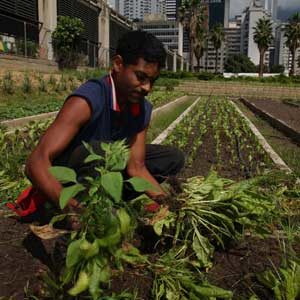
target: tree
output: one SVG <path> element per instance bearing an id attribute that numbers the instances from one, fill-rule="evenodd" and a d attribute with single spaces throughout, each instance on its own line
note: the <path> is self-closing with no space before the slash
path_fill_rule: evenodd
<path id="1" fill-rule="evenodd" d="M 225 35 L 223 26 L 220 24 L 215 24 L 210 32 L 210 39 L 212 43 L 215 50 L 215 73 L 218 73 L 218 59 L 219 49 L 220 49 L 225 38 Z"/>
<path id="2" fill-rule="evenodd" d="M 79 44 L 81 39 L 81 35 L 84 31 L 84 24 L 80 19 L 76 18 L 72 18 L 68 16 L 59 16 L 56 29 L 52 32 L 52 41 L 54 49 L 55 56 L 58 63 L 60 69 L 69 68 L 76 68 L 79 62 Z"/>
<path id="3" fill-rule="evenodd" d="M 206 36 L 208 28 L 207 15 L 207 5 L 201 0 L 184 0 L 178 10 L 178 18 L 179 22 L 183 24 L 183 28 L 188 32 L 190 45 L 190 65 L 193 66 L 193 55 L 195 55 L 197 62 L 198 70 L 200 66 L 200 60 L 205 50 Z"/>
<path id="4" fill-rule="evenodd" d="M 298 12 L 294 14 L 288 19 L 288 24 L 286 25 L 284 29 L 286 39 L 286 45 L 289 49 L 290 52 L 292 56 L 292 65 L 290 71 L 290 76 L 293 76 L 295 73 L 296 52 L 298 50 L 296 49 L 300 47 L 300 13 Z"/>
<path id="5" fill-rule="evenodd" d="M 260 55 L 259 64 L 259 77 L 263 77 L 264 64 L 264 60 L 265 52 L 267 51 L 271 44 L 273 40 L 272 27 L 272 23 L 270 19 L 263 17 L 256 22 L 256 26 L 252 29 L 254 29 L 254 41 L 257 45 L 259 50 Z"/>
<path id="6" fill-rule="evenodd" d="M 249 57 L 243 54 L 235 54 L 237 55 L 233 55 L 229 56 L 225 62 L 224 67 L 226 72 L 237 73 L 251 73 L 256 72 L 256 67 L 254 63 L 249 59 Z"/>
<path id="7" fill-rule="evenodd" d="M 196 30 L 196 35 L 193 48 L 193 51 L 197 61 L 197 70 L 200 71 L 200 60 L 202 57 L 207 47 L 207 33 L 208 29 L 207 16 L 207 6 L 200 6 L 197 13 L 198 13 L 197 19 Z"/>

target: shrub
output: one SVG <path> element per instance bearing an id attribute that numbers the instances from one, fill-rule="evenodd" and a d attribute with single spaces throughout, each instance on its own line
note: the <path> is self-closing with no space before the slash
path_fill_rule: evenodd
<path id="1" fill-rule="evenodd" d="M 51 74 L 49 78 L 49 84 L 53 87 L 55 87 L 57 82 L 56 78 Z"/>
<path id="2" fill-rule="evenodd" d="M 3 92 L 9 94 L 13 94 L 15 89 L 14 85 L 14 81 L 10 72 L 6 72 L 4 76 L 2 82 L 2 86 Z"/>
<path id="3" fill-rule="evenodd" d="M 39 92 L 46 92 L 47 90 L 46 83 L 43 77 L 44 76 L 39 76 L 38 79 L 39 85 L 38 83 L 38 88 Z"/>
<path id="4" fill-rule="evenodd" d="M 80 19 L 76 18 L 72 18 L 68 16 L 59 16 L 57 26 L 52 34 L 52 38 L 56 59 L 58 63 L 60 69 L 70 68 L 76 69 L 79 61 L 79 46 L 81 38 L 80 37 L 84 30 L 84 24 Z"/>
<path id="5" fill-rule="evenodd" d="M 30 93 L 32 90 L 32 85 L 29 75 L 26 73 L 24 76 L 22 85 L 22 89 L 23 93 Z"/>
<path id="6" fill-rule="evenodd" d="M 285 71 L 285 67 L 282 65 L 274 65 L 270 67 L 270 73 L 283 73 Z"/>
<path id="7" fill-rule="evenodd" d="M 237 73 L 252 73 L 256 72 L 256 67 L 254 63 L 249 59 L 249 57 L 243 54 L 236 54 L 238 55 L 233 55 L 229 56 L 227 60 L 225 61 L 224 68 L 226 72 Z"/>
<path id="8" fill-rule="evenodd" d="M 200 74 L 199 72 L 198 79 L 200 80 L 204 80 L 209 81 L 207 80 L 212 80 L 216 77 L 215 76 L 213 73 L 207 72 L 201 72 Z"/>

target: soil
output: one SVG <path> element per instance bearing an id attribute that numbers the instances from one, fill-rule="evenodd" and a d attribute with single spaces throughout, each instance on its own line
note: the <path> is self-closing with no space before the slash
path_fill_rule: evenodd
<path id="1" fill-rule="evenodd" d="M 24 292 L 24 286 L 28 294 L 36 294 L 40 287 L 39 275 L 49 270 L 55 271 L 56 267 L 62 263 L 61 257 L 55 256 L 58 241 L 43 242 L 31 234 L 28 224 L 21 223 L 15 218 L 0 215 L 0 234 L 1 238 L 0 245 L 0 297 L 11 297 L 11 299 L 26 299 Z M 245 241 L 231 247 L 226 252 L 216 251 L 214 266 L 208 274 L 211 282 L 221 287 L 233 290 L 235 294 L 235 299 L 248 299 L 243 296 L 249 295 L 250 288 L 262 299 L 272 299 L 271 295 L 256 280 L 255 273 L 263 271 L 273 265 L 280 266 L 280 247 L 275 239 L 263 240 L 248 237 Z M 203 138 L 203 142 L 197 151 L 195 158 L 191 166 L 184 169 L 180 175 L 182 179 L 198 175 L 206 176 L 212 168 L 217 169 L 219 175 L 234 179 L 243 179 L 248 176 L 244 168 L 238 167 L 239 163 L 230 164 L 231 152 L 225 147 L 229 144 L 225 136 L 222 136 L 221 155 L 217 160 L 216 149 L 216 142 L 214 137 L 212 121 L 217 115 L 212 111 L 212 118 L 209 118 L 207 131 Z M 143 268 L 126 268 L 124 273 L 116 276 L 112 282 L 112 288 L 115 292 L 128 290 L 132 292 L 137 289 L 140 299 L 151 300 L 150 296 L 152 283 L 152 275 Z M 145 239 L 139 240 L 142 252 L 153 253 L 159 253 L 159 248 L 153 248 L 154 239 L 149 232 Z M 180 185 L 172 178 L 169 183 L 174 187 L 173 195 L 180 192 Z M 254 163 L 250 171 L 256 172 L 255 163 L 261 161 L 262 157 L 258 154 L 252 158 Z M 165 241 L 164 249 L 168 248 L 168 241 Z M 191 147 L 193 141 L 191 140 L 187 148 Z M 179 209 L 174 205 L 173 209 Z M 253 142 L 250 139 L 249 144 Z"/>
<path id="2" fill-rule="evenodd" d="M 0 219 L 0 234 L 1 238 L 0 245 L 0 265 L 1 269 L 0 274 L 0 297 L 9 297 L 20 300 L 25 298 L 24 291 L 28 291 L 29 294 L 39 289 L 40 284 L 37 279 L 37 275 L 43 273 L 48 269 L 47 265 L 49 261 L 48 255 L 44 252 L 40 252 L 39 255 L 40 259 L 34 257 L 35 254 L 30 253 L 29 250 L 35 247 L 40 248 L 40 241 L 34 238 L 30 232 L 29 225 L 21 223 L 14 218 L 9 218 L 1 216 Z"/>
<path id="3" fill-rule="evenodd" d="M 267 269 L 271 269 L 274 270 L 274 267 L 279 268 L 281 263 L 281 253 L 279 244 L 277 239 L 263 239 L 248 237 L 242 242 L 225 252 L 216 252 L 214 258 L 214 267 L 209 271 L 208 276 L 210 282 L 225 289 L 233 291 L 234 295 L 234 299 L 249 299 L 251 295 L 255 293 L 259 298 L 261 300 L 269 300 L 273 299 L 272 293 L 260 284 L 256 277 L 256 274 L 261 273 Z"/>
<path id="4" fill-rule="evenodd" d="M 269 113 L 274 116 L 274 117 L 283 121 L 293 128 L 297 131 L 300 132 L 300 107 L 295 107 L 279 101 L 271 100 L 258 100 L 260 99 L 255 100 L 251 99 L 250 101 L 254 104 L 259 108 Z"/>

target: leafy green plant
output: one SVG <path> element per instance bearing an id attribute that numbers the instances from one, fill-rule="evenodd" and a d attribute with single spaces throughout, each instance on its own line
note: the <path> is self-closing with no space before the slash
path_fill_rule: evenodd
<path id="1" fill-rule="evenodd" d="M 181 207 L 176 225 L 176 234 L 174 239 L 175 243 L 186 243 L 191 246 L 196 256 L 201 267 L 209 267 L 213 264 L 211 260 L 214 252 L 214 246 L 221 246 L 224 248 L 227 240 L 236 240 L 241 237 L 245 229 L 256 231 L 258 233 L 268 233 L 262 230 L 262 224 L 266 224 L 270 219 L 275 208 L 274 200 L 258 192 L 254 181 L 243 181 L 235 184 L 230 180 L 218 177 L 215 172 L 211 172 L 207 178 L 195 177 L 188 179 L 187 183 L 183 185 L 183 193 L 177 198 L 181 203 Z"/>
<path id="2" fill-rule="evenodd" d="M 67 16 L 59 16 L 56 29 L 52 32 L 52 38 L 54 49 L 55 55 L 60 69 L 69 68 L 76 68 L 78 64 L 79 60 L 79 47 L 80 37 L 84 30 L 84 25 L 82 21 L 78 18 L 74 18 Z"/>
<path id="3" fill-rule="evenodd" d="M 193 300 L 200 299 L 206 300 L 215 299 L 232 299 L 232 292 L 220 288 L 212 285 L 207 282 L 204 277 L 199 271 L 196 273 L 191 270 L 194 268 L 193 263 L 189 258 L 184 255 L 185 249 L 181 248 L 177 249 L 176 248 L 171 250 L 158 259 L 158 261 L 152 266 L 152 270 L 154 270 L 155 277 L 152 291 L 153 295 L 153 299 L 158 300 L 162 299 L 173 300 L 189 299 Z"/>
<path id="4" fill-rule="evenodd" d="M 2 86 L 3 92 L 9 94 L 13 94 L 15 91 L 15 84 L 13 79 L 12 76 L 11 72 L 7 72 L 6 74 L 5 72 L 2 82 Z"/>
<path id="5" fill-rule="evenodd" d="M 300 295 L 300 266 L 299 262 L 291 260 L 288 263 L 286 267 L 282 267 L 278 270 L 268 270 L 261 274 L 257 274 L 257 277 L 261 283 L 269 289 L 274 293 L 275 300 L 294 300 L 299 299 Z"/>
<path id="6" fill-rule="evenodd" d="M 32 90 L 32 85 L 29 75 L 26 73 L 25 72 L 22 84 L 22 89 L 23 93 L 25 93 L 26 94 L 31 92 Z"/>
<path id="7" fill-rule="evenodd" d="M 49 84 L 53 87 L 55 87 L 57 83 L 57 80 L 53 74 L 51 74 L 49 78 Z"/>
<path id="8" fill-rule="evenodd" d="M 42 75 L 38 76 L 38 91 L 41 92 L 47 92 L 47 86 L 45 81 Z"/>
<path id="9" fill-rule="evenodd" d="M 60 277 L 60 287 L 62 288 L 71 282 L 74 286 L 67 292 L 72 296 L 76 296 L 87 290 L 93 299 L 99 299 L 103 292 L 102 286 L 110 281 L 112 265 L 123 270 L 123 263 L 136 264 L 146 263 L 147 259 L 130 242 L 136 222 L 126 202 L 122 201 L 123 177 L 121 172 L 126 167 L 129 151 L 122 141 L 111 144 L 100 143 L 105 155 L 99 157 L 88 144 L 84 144 L 91 154 L 86 158 L 85 163 L 98 162 L 94 169 L 100 174 L 97 178 L 85 177 L 86 185 L 77 181 L 76 173 L 71 169 L 63 167 L 52 167 L 49 171 L 61 182 L 69 185 L 62 190 L 59 201 L 60 207 L 63 209 L 71 198 L 75 197 L 80 200 L 84 208 L 82 213 L 79 217 L 81 226 L 79 231 L 73 233 L 67 250 L 66 265 Z M 153 188 L 150 184 L 142 179 L 133 177 L 126 181 L 137 191 L 144 191 Z M 61 220 L 61 215 L 52 221 Z"/>

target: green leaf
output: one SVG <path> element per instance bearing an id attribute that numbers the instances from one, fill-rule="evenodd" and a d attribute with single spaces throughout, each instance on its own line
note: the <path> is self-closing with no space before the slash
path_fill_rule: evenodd
<path id="1" fill-rule="evenodd" d="M 154 191 L 157 190 L 153 185 L 146 180 L 142 178 L 138 177 L 133 177 L 128 180 L 127 181 L 131 184 L 135 191 L 140 192 L 144 192 L 150 190 Z"/>
<path id="2" fill-rule="evenodd" d="M 94 154 L 90 154 L 84 161 L 84 163 L 89 163 L 95 161 L 103 160 L 103 159 L 100 155 Z"/>
<path id="3" fill-rule="evenodd" d="M 76 296 L 86 290 L 89 286 L 89 277 L 87 273 L 83 271 L 82 270 L 79 274 L 78 278 L 75 284 L 68 292 L 71 296 Z"/>
<path id="4" fill-rule="evenodd" d="M 59 214 L 61 215 L 57 215 L 53 217 L 49 223 L 49 225 L 53 226 L 54 224 L 63 220 L 69 215 L 67 214 Z"/>
<path id="5" fill-rule="evenodd" d="M 213 254 L 214 248 L 207 238 L 199 234 L 198 234 L 194 236 L 194 237 L 192 246 L 194 251 L 202 266 L 203 267 L 210 267 L 212 264 L 211 259 Z"/>
<path id="6" fill-rule="evenodd" d="M 120 230 L 123 235 L 124 235 L 130 231 L 131 225 L 130 227 L 131 219 L 129 215 L 124 208 L 121 208 L 117 210 L 117 215 L 119 219 L 120 223 Z"/>
<path id="7" fill-rule="evenodd" d="M 92 273 L 89 280 L 89 291 L 93 299 L 97 299 L 99 298 L 101 294 L 100 283 L 101 271 L 101 267 L 94 261 L 93 260 Z"/>
<path id="8" fill-rule="evenodd" d="M 104 237 L 100 239 L 96 239 L 99 246 L 104 248 L 113 246 L 119 243 L 120 243 L 121 239 L 121 234 L 119 229 L 117 229 L 114 233 L 110 234 L 109 235 Z"/>
<path id="9" fill-rule="evenodd" d="M 49 172 L 60 182 L 63 184 L 71 182 L 77 183 L 77 178 L 76 174 L 74 170 L 66 167 L 56 166 L 54 166 L 49 168 Z"/>
<path id="10" fill-rule="evenodd" d="M 69 187 L 64 188 L 61 193 L 60 196 L 59 200 L 60 208 L 63 209 L 64 209 L 68 202 L 68 201 L 74 197 L 80 192 L 86 189 L 85 188 L 82 184 L 76 184 Z"/>
<path id="11" fill-rule="evenodd" d="M 118 202 L 121 200 L 123 184 L 123 178 L 121 173 L 119 172 L 111 172 L 106 174 L 101 177 L 101 183 L 106 192 L 117 202 Z"/>
<path id="12" fill-rule="evenodd" d="M 194 286 L 194 290 L 198 295 L 199 296 L 220 298 L 223 299 L 232 299 L 233 295 L 231 291 L 225 290 L 221 288 L 208 284 L 204 284 L 201 286 L 197 285 Z"/>
<path id="13" fill-rule="evenodd" d="M 82 257 L 81 252 L 80 246 L 82 242 L 81 238 L 80 240 L 76 240 L 70 243 L 67 250 L 66 263 L 67 268 L 70 268 L 76 265 Z"/>

